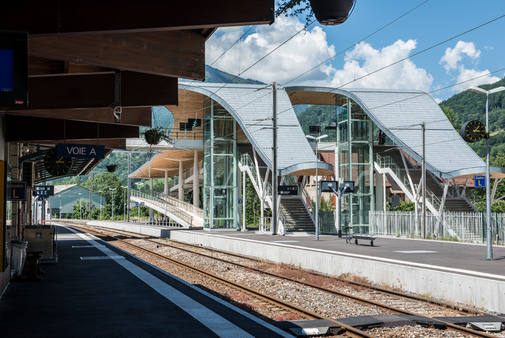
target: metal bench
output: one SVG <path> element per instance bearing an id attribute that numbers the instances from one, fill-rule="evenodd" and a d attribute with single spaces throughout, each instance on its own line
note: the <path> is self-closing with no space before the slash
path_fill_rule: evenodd
<path id="1" fill-rule="evenodd" d="M 378 238 L 377 236 L 366 235 L 362 234 L 353 234 L 352 237 L 354 240 L 356 245 L 358 245 L 358 240 L 369 240 L 371 246 L 374 246 L 374 240 Z"/>

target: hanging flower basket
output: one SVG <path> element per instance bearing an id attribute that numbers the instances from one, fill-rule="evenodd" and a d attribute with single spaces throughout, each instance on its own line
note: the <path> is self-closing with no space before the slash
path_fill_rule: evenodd
<path id="1" fill-rule="evenodd" d="M 109 173 L 110 172 L 115 172 L 117 168 L 117 165 L 107 165 L 106 167 Z"/>
<path id="2" fill-rule="evenodd" d="M 154 128 L 147 130 L 144 134 L 146 142 L 151 145 L 155 145 L 159 144 L 162 140 L 169 142 L 171 141 L 161 128 L 157 127 L 159 128 Z"/>
<path id="3" fill-rule="evenodd" d="M 314 14 L 319 23 L 323 25 L 338 25 L 343 23 L 347 20 L 349 13 L 352 9 L 355 1 L 353 0 L 309 0 Z"/>

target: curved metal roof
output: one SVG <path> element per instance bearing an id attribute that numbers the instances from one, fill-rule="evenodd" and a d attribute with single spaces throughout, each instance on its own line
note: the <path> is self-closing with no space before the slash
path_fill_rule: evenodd
<path id="1" fill-rule="evenodd" d="M 398 145 L 417 161 L 422 162 L 422 133 L 421 124 L 426 122 L 426 132 L 425 136 L 427 169 L 436 175 L 443 178 L 455 177 L 464 174 L 480 173 L 485 166 L 485 162 L 474 152 L 453 127 L 439 106 L 430 95 L 424 92 L 415 90 L 410 91 L 406 90 L 339 89 L 323 87 L 296 86 L 284 88 L 295 104 L 301 103 L 312 104 L 334 104 L 336 94 L 346 96 L 354 100 L 366 113 L 375 124 L 381 129 Z M 307 94 L 307 92 L 313 92 L 312 96 Z M 297 100 L 296 94 L 300 94 Z"/>
<path id="2" fill-rule="evenodd" d="M 272 90 L 271 86 L 236 84 L 204 83 L 191 83 L 179 82 L 179 89 L 184 89 L 200 93 L 214 100 L 229 112 L 239 124 L 256 151 L 267 165 L 272 169 L 272 152 L 273 140 L 272 123 L 273 105 Z M 297 175 L 301 169 L 306 173 L 310 170 L 314 171 L 316 167 L 316 157 L 300 126 L 287 93 L 280 88 L 277 92 L 277 124 L 278 128 L 277 139 L 277 165 L 280 175 Z M 318 162 L 319 175 L 333 175 L 333 166 L 330 164 Z"/>

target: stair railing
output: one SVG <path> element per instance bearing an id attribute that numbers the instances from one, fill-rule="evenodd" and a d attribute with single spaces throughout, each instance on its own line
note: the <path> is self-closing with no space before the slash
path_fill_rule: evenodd
<path id="1" fill-rule="evenodd" d="M 187 210 L 183 210 L 174 205 L 170 204 L 167 200 L 163 199 L 160 195 L 166 195 L 161 193 L 153 192 L 149 194 L 144 193 L 137 190 L 131 190 L 132 196 L 138 198 L 143 199 L 163 209 L 167 212 L 187 223 L 190 227 L 192 225 L 193 217 Z M 203 217 L 203 210 L 202 215 Z"/>
<path id="2" fill-rule="evenodd" d="M 379 164 L 380 168 L 388 168 L 392 170 L 394 174 L 398 177 L 403 184 L 412 195 L 416 195 L 412 192 L 412 190 L 409 179 L 405 173 L 396 163 L 390 156 L 382 156 L 378 154 L 377 155 L 377 163 Z"/>

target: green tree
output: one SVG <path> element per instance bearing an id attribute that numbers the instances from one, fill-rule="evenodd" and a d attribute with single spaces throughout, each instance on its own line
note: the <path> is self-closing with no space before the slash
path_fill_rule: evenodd
<path id="1" fill-rule="evenodd" d="M 281 16 L 279 15 L 289 16 L 298 16 L 307 12 L 306 19 L 307 23 L 312 22 L 314 14 L 311 6 L 309 0 L 279 0 L 276 4 L 275 16 Z"/>
<path id="2" fill-rule="evenodd" d="M 453 127 L 459 132 L 460 129 L 462 124 L 459 121 L 457 113 L 455 113 L 453 109 L 447 106 L 441 105 L 440 107 L 449 120 Z"/>

